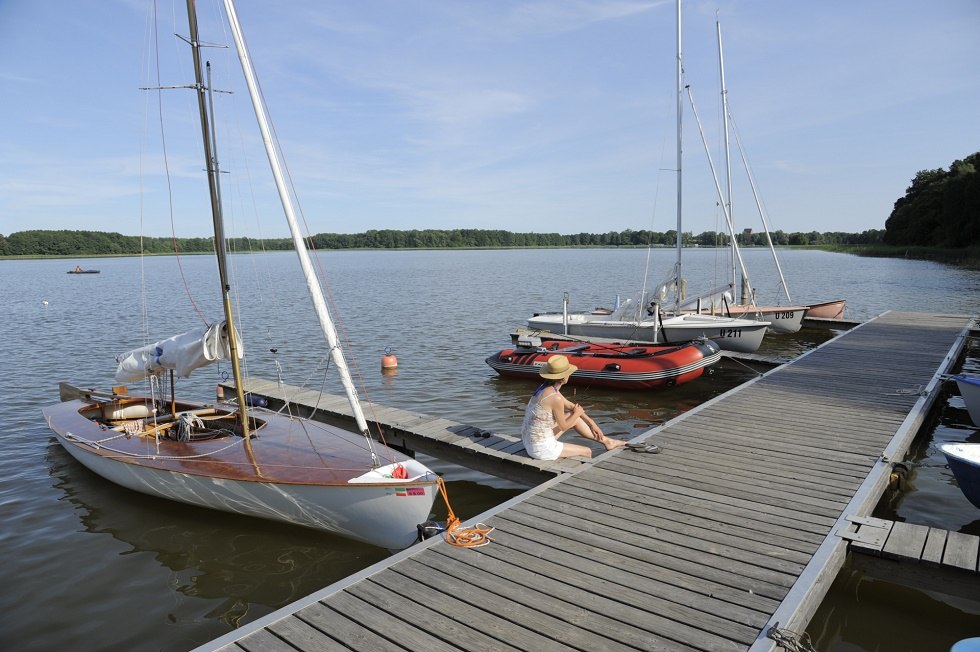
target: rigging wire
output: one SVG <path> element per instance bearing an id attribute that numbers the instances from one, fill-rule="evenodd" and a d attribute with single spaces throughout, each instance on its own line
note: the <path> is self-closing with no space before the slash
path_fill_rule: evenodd
<path id="1" fill-rule="evenodd" d="M 165 125 L 163 116 L 162 85 L 160 70 L 159 31 L 159 23 L 157 19 L 157 4 L 155 0 L 152 7 L 153 41 L 153 64 L 156 74 L 157 105 L 162 153 L 162 160 L 164 167 L 167 186 L 168 206 L 170 221 L 172 246 L 186 295 L 193 309 L 204 324 L 208 324 L 207 320 L 194 299 L 184 271 L 178 245 L 174 215 L 173 187 L 167 147 L 167 141 Z"/>

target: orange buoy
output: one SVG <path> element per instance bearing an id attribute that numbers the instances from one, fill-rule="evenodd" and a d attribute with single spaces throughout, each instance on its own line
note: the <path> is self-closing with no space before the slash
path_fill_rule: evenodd
<path id="1" fill-rule="evenodd" d="M 223 402 L 224 400 L 224 389 L 222 385 L 218 384 L 216 390 L 216 397 L 219 402 Z"/>
<path id="2" fill-rule="evenodd" d="M 398 364 L 397 358 L 391 354 L 391 348 L 386 346 L 385 353 L 382 358 L 382 369 L 393 369 L 397 368 Z"/>

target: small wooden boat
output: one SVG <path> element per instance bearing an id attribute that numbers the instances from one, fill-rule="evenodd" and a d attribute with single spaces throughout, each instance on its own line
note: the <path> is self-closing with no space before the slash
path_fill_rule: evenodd
<path id="1" fill-rule="evenodd" d="M 813 303 L 809 304 L 809 309 L 807 313 L 807 318 L 830 319 L 843 319 L 846 306 L 846 300 L 836 300 L 832 301 Z"/>
<path id="2" fill-rule="evenodd" d="M 980 426 L 980 377 L 953 376 L 952 380 L 956 381 L 957 386 L 966 406 L 971 419 L 975 425 Z"/>
<path id="3" fill-rule="evenodd" d="M 980 443 L 947 443 L 940 447 L 956 479 L 960 489 L 966 498 L 976 507 L 980 509 Z"/>
<path id="4" fill-rule="evenodd" d="M 717 362 L 721 356 L 718 344 L 710 340 L 697 340 L 680 344 L 644 345 L 631 345 L 570 342 L 529 337 L 520 339 L 516 347 L 503 350 L 487 358 L 485 362 L 502 376 L 539 379 L 539 370 L 555 354 L 563 354 L 579 369 L 569 377 L 570 384 L 582 384 L 625 389 L 649 389 L 673 386 L 693 381 L 702 375 L 705 368 Z"/>

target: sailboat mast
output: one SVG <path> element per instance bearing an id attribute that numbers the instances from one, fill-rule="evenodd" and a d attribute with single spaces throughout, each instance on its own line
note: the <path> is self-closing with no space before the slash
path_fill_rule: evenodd
<path id="1" fill-rule="evenodd" d="M 749 165 L 745 154 L 737 128 L 734 132 L 742 163 L 745 169 L 752 193 L 766 234 L 767 242 L 774 260 L 783 290 L 787 300 L 791 305 L 792 299 L 781 268 L 771 236 L 769 223 L 764 209 Z"/>
<path id="2" fill-rule="evenodd" d="M 228 330 L 228 337 L 232 370 L 237 394 L 242 432 L 246 447 L 251 455 L 249 428 L 239 355 L 239 344 L 237 340 L 231 297 L 231 289 L 227 268 L 227 254 L 218 182 L 218 173 L 212 143 L 212 135 L 209 125 L 206 91 L 201 62 L 199 37 L 195 1 L 187 0 L 189 31 L 195 77 L 195 88 L 197 95 L 211 205 L 215 247 L 225 320 Z"/>
<path id="3" fill-rule="evenodd" d="M 676 169 L 677 189 L 676 208 L 677 212 L 676 221 L 676 251 L 677 257 L 675 267 L 675 313 L 681 301 L 682 265 L 682 147 L 683 82 L 681 12 L 681 0 L 676 1 L 676 82 L 677 86 L 676 123 Z"/>
<path id="4" fill-rule="evenodd" d="M 731 217 L 728 211 L 728 207 L 725 203 L 725 199 L 710 152 L 708 145 L 694 101 L 692 90 L 688 86 L 687 90 L 692 108 L 692 113 L 698 128 L 715 187 L 718 199 L 722 207 L 730 233 L 734 233 L 734 229 Z M 749 285 L 748 274 L 738 246 L 733 239 L 733 251 L 742 270 L 746 285 Z"/>
<path id="5" fill-rule="evenodd" d="M 234 5 L 233 0 L 224 0 L 224 4 L 262 137 L 293 241 L 318 319 L 329 348 L 331 359 L 337 368 L 359 429 L 366 436 L 369 446 L 368 428 L 349 369 L 340 347 L 336 330 L 330 317 L 319 281 L 313 268 L 303 235 L 299 227 L 291 196 L 287 187 L 278 154 L 272 138 L 265 109 Z"/>
<path id="6" fill-rule="evenodd" d="M 736 288 L 737 276 L 734 224 L 732 214 L 732 180 L 729 133 L 728 111 L 727 88 L 725 78 L 722 38 L 720 22 L 716 20 L 716 28 L 718 48 L 721 96 L 723 120 L 723 134 L 726 174 L 726 188 L 727 192 L 724 199 L 727 205 L 728 216 L 732 219 L 730 236 L 732 241 L 730 246 L 732 275 L 731 285 L 733 294 Z M 744 295 L 741 303 L 745 303 Z"/>

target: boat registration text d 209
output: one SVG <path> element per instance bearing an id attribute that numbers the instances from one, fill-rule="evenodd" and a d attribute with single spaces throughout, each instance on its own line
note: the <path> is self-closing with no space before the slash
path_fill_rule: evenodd
<path id="1" fill-rule="evenodd" d="M 773 313 L 775 319 L 792 319 L 796 316 L 794 311 L 789 311 L 787 312 L 779 312 Z"/>
<path id="2" fill-rule="evenodd" d="M 725 328 L 719 330 L 719 337 L 728 338 L 740 338 L 742 333 L 742 329 L 735 328 L 723 329 Z"/>

